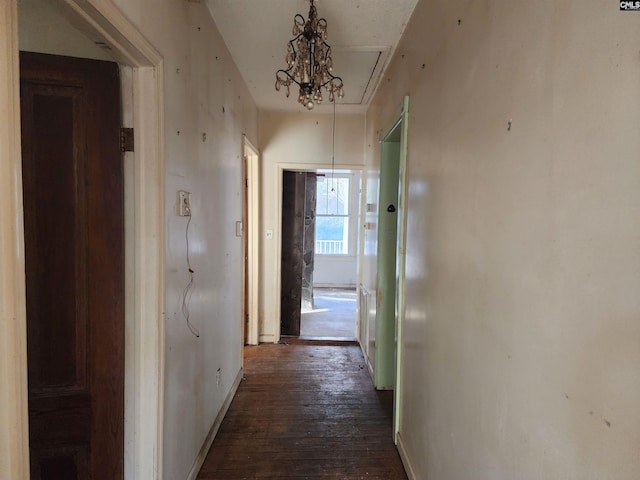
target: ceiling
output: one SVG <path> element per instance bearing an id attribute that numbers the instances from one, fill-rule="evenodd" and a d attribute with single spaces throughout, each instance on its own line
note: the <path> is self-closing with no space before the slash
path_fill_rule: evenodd
<path id="1" fill-rule="evenodd" d="M 315 0 L 318 16 L 326 18 L 328 39 L 327 43 L 331 46 L 334 63 L 333 73 L 343 78 L 345 94 L 344 99 L 337 99 L 337 108 L 341 112 L 362 112 L 366 107 L 383 70 L 398 42 L 418 0 Z M 212 16 L 234 60 L 258 107 L 267 110 L 306 111 L 297 101 L 297 90 L 292 90 L 290 98 L 286 98 L 284 91 L 275 92 L 275 71 L 285 67 L 286 44 L 292 37 L 293 18 L 298 12 L 307 20 L 309 9 L 309 0 L 206 0 Z M 314 112 L 330 112 L 332 107 L 326 103 L 315 108 Z"/>

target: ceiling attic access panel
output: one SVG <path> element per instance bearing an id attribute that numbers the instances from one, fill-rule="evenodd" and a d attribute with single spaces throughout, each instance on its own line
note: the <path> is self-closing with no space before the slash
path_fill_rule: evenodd
<path id="1" fill-rule="evenodd" d="M 388 50 L 383 48 L 376 48 L 371 50 L 363 49 L 336 48 L 333 53 L 335 69 L 340 72 L 344 72 L 343 77 L 345 84 L 345 96 L 337 103 L 349 105 L 366 105 L 377 84 L 379 78 L 385 61 L 387 56 Z"/>

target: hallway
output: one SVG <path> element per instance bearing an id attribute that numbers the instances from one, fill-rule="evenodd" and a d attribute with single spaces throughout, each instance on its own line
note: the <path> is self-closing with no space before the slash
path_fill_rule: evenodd
<path id="1" fill-rule="evenodd" d="M 359 347 L 354 346 L 296 345 L 262 345 L 245 348 L 245 375 L 198 477 L 202 480 L 281 479 L 293 480 L 312 479 L 347 479 L 393 480 L 407 478 L 399 456 L 391 438 L 392 410 L 392 392 L 378 392 L 374 390 Z"/>

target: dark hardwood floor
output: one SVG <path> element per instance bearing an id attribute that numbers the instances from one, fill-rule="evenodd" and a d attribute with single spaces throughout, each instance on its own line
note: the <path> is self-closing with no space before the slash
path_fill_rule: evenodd
<path id="1" fill-rule="evenodd" d="M 265 345 L 245 348 L 245 375 L 198 477 L 202 480 L 283 479 L 290 480 L 317 479 L 374 480 L 407 478 L 392 438 L 392 392 L 375 392 L 359 347 L 351 345 L 339 346 L 289 344 L 285 345 Z"/>

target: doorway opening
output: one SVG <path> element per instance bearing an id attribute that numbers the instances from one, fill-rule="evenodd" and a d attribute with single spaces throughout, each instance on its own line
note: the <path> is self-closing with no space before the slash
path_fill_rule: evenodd
<path id="1" fill-rule="evenodd" d="M 409 97 L 404 97 L 403 101 L 380 138 L 381 146 L 380 180 L 378 210 L 377 283 L 377 303 L 375 323 L 375 333 L 376 351 L 374 361 L 374 383 L 377 389 L 394 390 L 394 421 L 393 437 L 396 442 L 400 431 L 402 414 L 402 396 L 404 300 L 405 281 L 407 201 L 407 146 Z"/>
<path id="2" fill-rule="evenodd" d="M 281 335 L 299 337 L 306 340 L 355 341 L 358 333 L 357 296 L 359 224 L 361 193 L 361 172 L 357 170 L 328 170 L 319 168 L 312 170 L 282 170 L 282 186 L 281 309 Z"/>
<path id="3" fill-rule="evenodd" d="M 162 87 L 163 79 L 162 57 L 118 9 L 112 8 L 108 2 L 84 2 L 77 0 L 67 0 L 53 5 L 49 2 L 37 2 L 49 5 L 65 22 L 61 23 L 50 15 L 45 16 L 48 25 L 62 25 L 62 29 L 37 29 L 37 23 L 20 14 L 20 26 L 15 10 L 18 2 L 8 2 L 11 15 L 0 18 L 1 30 L 20 33 L 20 46 L 16 35 L 3 44 L 17 58 L 19 47 L 23 45 L 25 26 L 38 35 L 29 37 L 41 44 L 43 49 L 23 48 L 27 50 L 81 57 L 85 56 L 83 52 L 64 52 L 57 49 L 70 46 L 80 48 L 78 40 L 85 34 L 94 47 L 101 44 L 120 66 L 122 126 L 135 128 L 136 151 L 123 153 L 124 195 L 124 327 L 126 340 L 124 344 L 124 443 L 130 447 L 119 453 L 123 456 L 124 478 L 151 478 L 158 470 L 162 455 L 162 414 L 164 335 L 163 315 L 164 309 L 164 172 Z M 22 478 L 28 470 L 28 443 L 16 441 L 12 453 L 17 460 L 8 467 L 12 473 L 6 478 Z M 27 418 L 21 414 L 27 411 L 28 399 L 22 388 L 12 388 L 11 403 L 20 406 L 20 421 L 12 437 L 27 439 Z M 15 317 L 16 343 L 21 346 L 24 311 Z M 2 86 L 0 90 L 3 100 L 18 101 L 18 89 L 7 89 Z M 24 363 L 16 368 L 18 382 L 27 388 L 26 357 Z M 17 82 L 19 77 L 18 61 L 7 63 L 7 76 Z M 56 31 L 73 37 L 61 42 L 39 36 Z M 24 237 L 21 227 L 15 235 L 15 251 L 20 252 Z M 22 216 L 21 202 L 15 201 L 11 207 L 11 218 Z M 21 180 L 20 163 L 12 160 L 13 179 Z M 14 283 L 24 283 L 24 270 L 17 270 Z M 24 305 L 24 297 L 17 291 L 15 305 Z M 20 130 L 16 128 L 12 144 L 20 141 Z M 12 112 L 12 124 L 20 124 L 17 113 Z"/>

